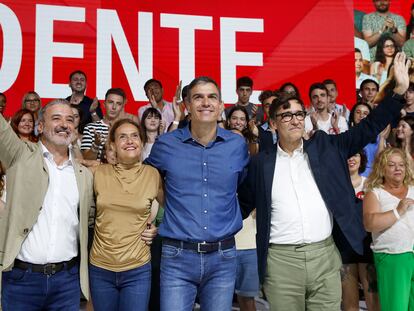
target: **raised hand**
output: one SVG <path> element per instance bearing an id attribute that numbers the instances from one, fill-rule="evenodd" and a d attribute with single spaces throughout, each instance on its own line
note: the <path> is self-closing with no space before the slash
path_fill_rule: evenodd
<path id="1" fill-rule="evenodd" d="M 99 149 L 99 147 L 105 145 L 106 141 L 106 135 L 105 135 L 102 133 L 97 132 L 95 129 L 92 129 L 92 131 L 94 135 L 94 140 L 92 144 L 92 148 L 95 149 Z"/>
<path id="2" fill-rule="evenodd" d="M 166 121 L 164 120 L 160 120 L 159 133 L 160 135 L 164 133 L 166 128 Z"/>
<path id="3" fill-rule="evenodd" d="M 253 134 L 257 139 L 259 135 L 259 131 L 257 127 L 254 119 L 251 119 L 248 124 L 248 126 L 252 134 Z"/>
<path id="4" fill-rule="evenodd" d="M 150 103 L 153 108 L 157 109 L 157 103 L 155 99 L 155 94 L 154 96 L 153 90 L 150 89 L 149 92 L 150 97 L 149 95 L 149 97 Z"/>
<path id="5" fill-rule="evenodd" d="M 98 108 L 99 102 L 97 97 L 96 96 L 93 100 L 93 101 L 89 109 L 90 112 L 92 113 L 96 112 L 97 108 Z"/>
<path id="6" fill-rule="evenodd" d="M 252 117 L 251 119 L 256 121 L 257 112 L 258 110 L 258 106 L 254 104 L 253 103 L 252 110 Z"/>
<path id="7" fill-rule="evenodd" d="M 311 111 L 309 114 L 310 119 L 313 126 L 313 130 L 318 130 L 318 126 L 317 121 L 318 123 L 318 117 L 316 112 L 315 111 Z"/>
<path id="8" fill-rule="evenodd" d="M 395 88 L 393 89 L 394 93 L 396 93 L 402 95 L 407 91 L 409 84 L 409 78 L 408 69 L 409 69 L 411 65 L 411 61 L 409 58 L 408 61 L 406 55 L 404 52 L 400 52 L 396 54 L 393 65 L 394 75 L 395 80 L 396 84 Z"/>
<path id="9" fill-rule="evenodd" d="M 345 104 L 342 105 L 342 109 L 341 113 L 342 117 L 346 118 L 347 110 L 347 108 Z"/>
<path id="10" fill-rule="evenodd" d="M 176 98 L 174 95 L 172 104 L 174 115 L 174 120 L 176 121 L 180 121 L 182 117 L 182 112 L 179 103 L 177 103 L 177 96 Z"/>
<path id="11" fill-rule="evenodd" d="M 390 124 L 378 135 L 380 135 L 380 139 L 381 138 L 385 141 L 388 137 L 390 133 L 391 129 L 391 125 Z"/>
<path id="12" fill-rule="evenodd" d="M 175 93 L 175 97 L 177 101 L 180 101 L 182 89 L 182 80 L 180 80 L 178 85 L 177 85 Z"/>

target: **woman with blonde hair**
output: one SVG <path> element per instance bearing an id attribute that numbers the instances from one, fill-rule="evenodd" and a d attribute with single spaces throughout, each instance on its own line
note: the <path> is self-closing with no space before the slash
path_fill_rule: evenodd
<path id="1" fill-rule="evenodd" d="M 363 216 L 365 229 L 372 233 L 373 242 L 371 247 L 374 253 L 374 260 L 376 265 L 380 303 L 382 310 L 402 311 L 413 310 L 414 302 L 414 254 L 413 250 L 414 244 L 414 177 L 406 152 L 398 148 L 387 148 L 377 156 L 371 173 L 365 183 L 367 191 L 363 205 Z"/>
<path id="2" fill-rule="evenodd" d="M 41 99 L 39 95 L 34 91 L 29 91 L 23 95 L 22 102 L 22 109 L 26 109 L 32 112 L 36 122 L 38 118 L 38 113 L 41 107 L 42 107 L 41 103 Z"/>

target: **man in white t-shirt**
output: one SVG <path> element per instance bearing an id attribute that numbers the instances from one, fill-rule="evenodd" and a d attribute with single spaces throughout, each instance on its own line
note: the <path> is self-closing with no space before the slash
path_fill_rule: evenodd
<path id="1" fill-rule="evenodd" d="M 340 104 L 336 102 L 338 95 L 338 91 L 336 83 L 333 79 L 327 79 L 323 81 L 323 83 L 326 87 L 328 91 L 328 96 L 329 100 L 328 111 L 331 112 L 335 111 L 339 113 L 341 115 L 348 121 L 350 113 L 349 109 L 347 108 L 345 104 Z"/>
<path id="2" fill-rule="evenodd" d="M 365 74 L 361 71 L 363 71 L 363 59 L 361 51 L 359 49 L 355 48 L 355 63 L 356 83 L 356 89 L 360 89 L 360 86 L 363 81 L 367 79 L 370 79 L 375 81 L 378 83 L 377 79 L 374 77 L 370 75 Z"/>
<path id="3" fill-rule="evenodd" d="M 314 131 L 318 130 L 322 130 L 329 134 L 338 134 L 346 131 L 348 128 L 345 118 L 340 115 L 334 110 L 331 114 L 328 109 L 329 101 L 328 91 L 326 87 L 323 83 L 315 83 L 310 86 L 309 95 L 313 109 L 315 109 L 305 119 L 305 130 L 308 135 L 312 135 Z"/>

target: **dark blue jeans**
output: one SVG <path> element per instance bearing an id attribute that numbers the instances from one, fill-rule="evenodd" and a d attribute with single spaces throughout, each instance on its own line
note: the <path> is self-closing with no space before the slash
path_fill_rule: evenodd
<path id="1" fill-rule="evenodd" d="M 113 272 L 90 264 L 89 268 L 90 286 L 94 311 L 133 311 L 147 311 L 151 284 L 151 262 L 140 267 L 122 272 Z"/>
<path id="2" fill-rule="evenodd" d="M 236 274 L 236 252 L 235 247 L 225 250 L 221 250 L 209 253 L 198 253 L 192 250 L 183 249 L 164 244 L 162 248 L 161 269 L 161 311 L 172 311 L 170 310 L 188 311 L 192 310 L 197 293 L 199 296 L 200 303 L 202 311 L 226 311 L 231 310 Z"/>
<path id="3" fill-rule="evenodd" d="M 19 311 L 52 310 L 79 311 L 80 297 L 80 290 L 79 267 L 76 265 L 69 270 L 65 269 L 53 275 L 46 275 L 42 273 L 34 272 L 28 270 L 26 271 L 16 268 L 2 274 L 2 305 L 3 311 Z"/>

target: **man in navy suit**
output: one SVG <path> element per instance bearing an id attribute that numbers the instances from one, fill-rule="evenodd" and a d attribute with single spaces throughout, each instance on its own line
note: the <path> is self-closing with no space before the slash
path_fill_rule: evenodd
<path id="1" fill-rule="evenodd" d="M 408 88 L 409 80 L 405 53 L 398 53 L 395 59 L 394 66 L 396 86 L 378 107 L 363 121 L 357 126 L 342 134 L 332 136 L 318 130 L 309 140 L 303 140 L 305 111 L 302 101 L 296 97 L 280 97 L 273 102 L 270 109 L 270 121 L 277 130 L 279 140 L 277 145 L 273 148 L 261 153 L 251 161 L 247 178 L 241 188 L 238 196 L 244 215 L 248 215 L 252 209 L 257 208 L 257 244 L 259 275 L 272 310 L 340 310 L 341 292 L 340 270 L 341 260 L 339 253 L 333 241 L 332 232 L 338 229 L 357 253 L 362 253 L 365 234 L 361 212 L 354 208 L 355 194 L 351 183 L 347 166 L 347 159 L 356 153 L 374 138 L 390 123 L 399 117 L 399 113 L 404 104 L 403 95 Z"/>

